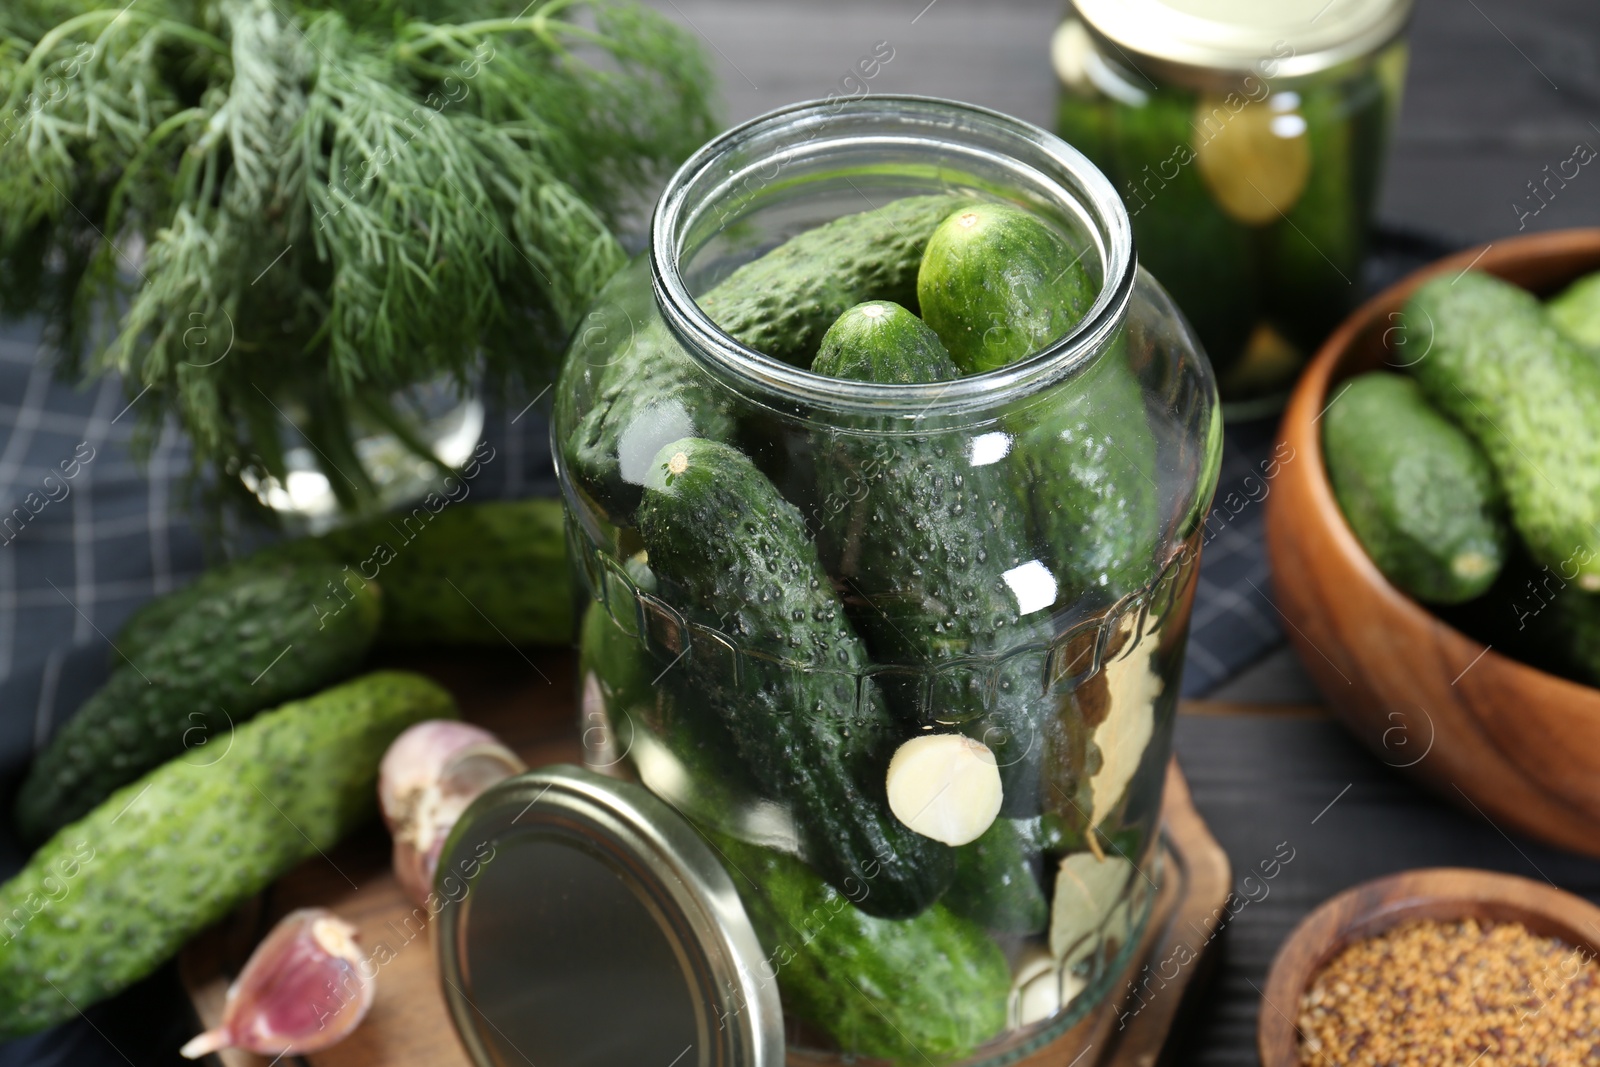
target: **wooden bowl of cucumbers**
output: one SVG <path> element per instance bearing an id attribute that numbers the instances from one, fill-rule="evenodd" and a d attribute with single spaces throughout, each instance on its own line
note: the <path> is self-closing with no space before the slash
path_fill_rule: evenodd
<path id="1" fill-rule="evenodd" d="M 1505 239 L 1453 255 L 1416 273 L 1367 302 L 1329 338 L 1298 384 L 1280 429 L 1280 472 L 1267 502 L 1267 539 L 1277 599 L 1300 657 L 1333 710 L 1382 759 L 1500 826 L 1575 851 L 1600 856 L 1600 604 L 1600 277 L 1600 228 Z"/>

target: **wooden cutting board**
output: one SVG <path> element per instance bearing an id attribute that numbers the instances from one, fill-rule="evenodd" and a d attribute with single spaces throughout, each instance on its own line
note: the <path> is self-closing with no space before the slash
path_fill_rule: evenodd
<path id="1" fill-rule="evenodd" d="M 180 972 L 201 1028 L 220 1020 L 227 984 L 276 919 L 299 907 L 324 906 L 358 927 L 360 944 L 375 958 L 388 960 L 378 972 L 373 1008 L 364 1023 L 340 1045 L 305 1057 L 283 1057 L 276 1063 L 304 1067 L 471 1067 L 449 1019 L 440 987 L 427 915 L 404 898 L 390 871 L 389 839 L 375 825 L 286 874 L 271 889 L 192 942 L 180 959 Z M 1116 996 L 1055 1042 L 1024 1060 L 1024 1067 L 1093 1067 L 1098 1064 L 1153 1067 L 1190 990 L 1202 982 L 1214 953 L 1215 924 L 1231 887 L 1229 862 L 1192 805 L 1186 784 L 1174 761 L 1169 767 L 1164 807 L 1163 885 L 1139 953 L 1111 988 L 1122 991 L 1145 964 L 1181 956 L 1190 961 L 1135 1013 Z M 501 653 L 470 650 L 433 654 L 382 664 L 424 671 L 455 693 L 465 718 L 495 732 L 531 766 L 581 761 L 573 655 L 560 652 Z M 228 1050 L 212 1061 L 227 1067 L 270 1067 L 269 1058 Z"/>

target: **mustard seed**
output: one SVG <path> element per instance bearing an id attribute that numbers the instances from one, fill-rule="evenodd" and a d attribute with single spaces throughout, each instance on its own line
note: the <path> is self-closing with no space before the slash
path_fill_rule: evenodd
<path id="1" fill-rule="evenodd" d="M 1417 920 L 1346 947 L 1317 974 L 1298 1006 L 1299 1061 L 1305 1067 L 1574 1067 L 1600 1063 L 1600 971 L 1593 952 L 1531 933 L 1522 923 Z"/>

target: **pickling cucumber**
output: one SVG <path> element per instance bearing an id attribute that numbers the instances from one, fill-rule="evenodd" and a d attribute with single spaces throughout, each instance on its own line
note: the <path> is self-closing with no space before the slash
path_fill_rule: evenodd
<path id="1" fill-rule="evenodd" d="M 1019 935 L 1036 934 L 1045 931 L 1049 917 L 1049 903 L 1041 886 L 1043 834 L 1039 819 L 997 819 L 980 838 L 956 850 L 956 876 L 942 903 L 954 913 L 996 932 Z"/>
<path id="2" fill-rule="evenodd" d="M 58 831 L 0 891 L 0 1038 L 13 1038 L 62 1021 L 151 973 L 187 941 L 296 864 L 332 847 L 344 834 L 375 814 L 378 763 L 393 739 L 416 721 L 457 716 L 450 694 L 418 675 L 380 671 L 270 712 L 213 739 L 207 749 L 168 762 L 109 796 L 85 818 Z"/>
<path id="3" fill-rule="evenodd" d="M 890 419 L 875 421 L 867 433 L 828 428 L 812 435 L 819 495 L 828 507 L 820 520 L 819 547 L 824 564 L 844 589 L 844 603 L 879 663 L 913 666 L 918 673 L 937 672 L 935 708 L 922 708 L 920 685 L 891 686 L 888 697 L 903 717 L 922 725 L 950 722 L 990 747 L 1001 769 L 1005 813 L 1021 816 L 1037 813 L 1039 743 L 1033 713 L 1044 694 L 1008 678 L 991 697 L 985 671 L 953 666 L 951 660 L 1001 653 L 1030 643 L 1048 644 L 1050 633 L 1047 612 L 1024 618 L 1003 574 L 1029 559 L 1025 512 L 1006 484 L 1004 464 L 970 465 L 963 438 L 945 434 L 907 435 Z M 825 337 L 813 371 L 838 377 L 881 382 L 927 382 L 954 379 L 960 372 L 929 327 L 899 305 L 873 301 L 847 311 Z"/>
<path id="4" fill-rule="evenodd" d="M 1600 414 L 1600 361 L 1560 332 L 1531 293 L 1484 273 L 1470 270 L 1458 275 L 1441 275 L 1424 284 L 1411 298 L 1405 314 L 1409 350 L 1427 353 L 1408 368 L 1434 405 L 1476 440 L 1494 468 L 1507 500 L 1512 523 L 1535 559 L 1570 576 L 1586 591 L 1600 590 L 1600 435 L 1593 431 Z"/>
<path id="5" fill-rule="evenodd" d="M 382 644 L 469 644 L 566 645 L 571 639 L 571 584 L 566 558 L 561 502 L 552 498 L 443 505 L 441 497 L 427 499 L 410 511 L 352 524 L 319 536 L 284 541 L 205 573 L 190 585 L 144 604 L 124 623 L 114 643 L 121 658 L 135 660 L 173 624 L 201 600 L 271 567 L 324 561 L 344 568 L 310 600 L 324 612 L 333 611 L 350 590 L 375 578 L 384 589 L 378 641 Z"/>
<path id="6" fill-rule="evenodd" d="M 1587 275 L 1574 282 L 1559 294 L 1548 301 L 1546 307 L 1551 320 L 1571 339 L 1590 348 L 1600 348 L 1600 271 Z"/>
<path id="7" fill-rule="evenodd" d="M 1505 560 L 1508 545 L 1501 496 L 1488 460 L 1471 438 L 1433 409 L 1413 380 L 1382 372 L 1370 372 L 1356 378 L 1339 390 L 1323 418 L 1323 443 L 1330 482 L 1348 522 L 1374 563 L 1395 585 L 1422 601 L 1455 604 L 1480 595 L 1493 583 Z"/>
<path id="8" fill-rule="evenodd" d="M 874 917 L 868 907 L 879 892 L 881 875 L 861 877 L 843 892 L 825 883 L 793 857 L 717 834 L 712 839 L 728 863 L 731 875 L 767 956 L 761 977 L 776 976 L 785 1011 L 827 1031 L 846 1055 L 909 1064 L 941 1063 L 961 1059 L 1004 1029 L 1011 975 L 1003 953 L 980 927 L 937 904 L 912 919 L 896 921 Z"/>
<path id="9" fill-rule="evenodd" d="M 638 503 L 644 468 L 661 445 L 682 435 L 732 441 L 737 427 L 725 390 L 708 382 L 694 359 L 674 341 L 650 301 L 647 263 L 642 258 L 612 281 L 597 300 L 590 328 L 580 330 L 564 363 L 559 404 L 592 390 L 591 404 L 560 449 L 565 466 L 582 491 L 615 523 L 628 524 Z M 739 269 L 698 299 L 704 311 L 729 335 L 764 354 L 798 365 L 808 365 L 825 330 L 844 310 L 864 300 L 882 298 L 908 304 L 915 302 L 915 278 L 928 237 L 941 220 L 964 201 L 951 195 L 902 198 L 873 210 L 840 218 L 802 233 Z"/>
<path id="10" fill-rule="evenodd" d="M 938 336 L 962 372 L 970 374 L 996 369 L 1038 352 L 1073 329 L 1090 307 L 1099 289 L 1080 253 L 1073 250 L 1063 235 L 1027 211 L 1006 204 L 988 203 L 963 207 L 941 222 L 928 241 L 917 277 L 917 296 L 923 318 Z"/>
<path id="11" fill-rule="evenodd" d="M 70 718 L 35 760 L 17 798 L 17 826 L 26 839 L 36 841 L 85 814 L 117 789 L 167 760 L 186 754 L 200 762 L 225 741 L 229 730 L 264 709 L 305 694 L 356 671 L 378 632 L 380 603 L 376 584 L 343 587 L 343 571 L 330 563 L 260 566 L 242 580 L 212 589 L 188 603 L 185 613 L 130 661 L 115 668 L 106 683 Z M 329 593 L 338 586 L 343 600 Z"/>
<path id="12" fill-rule="evenodd" d="M 888 811 L 884 780 L 889 760 L 906 731 L 892 718 L 875 683 L 861 675 L 869 660 L 822 566 L 800 514 L 740 451 L 718 442 L 686 438 L 663 447 L 650 468 L 637 523 L 664 598 L 688 611 L 690 617 L 729 636 L 738 651 L 710 645 L 683 649 L 686 686 L 724 721 L 752 775 L 776 798 L 791 806 L 810 863 L 839 888 L 860 880 L 868 867 L 876 871 L 873 896 L 862 906 L 882 917 L 908 917 L 928 907 L 948 887 L 954 864 L 948 847 L 913 833 Z"/>

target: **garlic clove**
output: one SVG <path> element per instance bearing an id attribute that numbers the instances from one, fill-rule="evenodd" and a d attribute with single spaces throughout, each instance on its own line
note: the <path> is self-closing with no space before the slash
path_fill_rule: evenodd
<path id="1" fill-rule="evenodd" d="M 914 832 L 952 846 L 967 844 L 982 835 L 998 815 L 1004 798 L 997 763 L 991 751 L 981 743 L 958 733 L 926 734 L 905 742 L 894 754 L 887 772 L 888 803 L 895 816 Z"/>
<path id="2" fill-rule="evenodd" d="M 385 820 L 394 839 L 394 871 L 403 891 L 412 902 L 425 905 L 431 892 L 434 872 L 446 836 L 464 811 L 478 795 L 497 782 L 527 769 L 520 759 L 489 732 L 472 725 L 449 720 L 433 720 L 410 727 L 393 742 L 380 764 L 379 797 Z"/>
<path id="3" fill-rule="evenodd" d="M 197 1059 L 224 1048 L 238 1048 L 262 1055 L 278 1056 L 316 1052 L 338 1043 L 358 1026 L 371 1007 L 375 983 L 356 941 L 356 928 L 321 908 L 300 909 L 283 918 L 254 951 L 227 993 L 221 1024 L 187 1042 L 179 1052 L 188 1059 Z"/>

